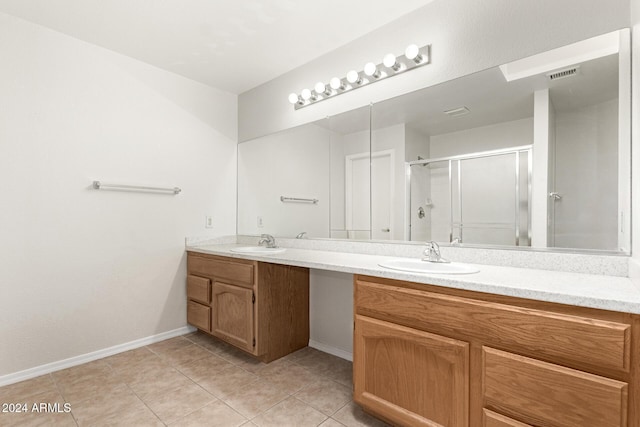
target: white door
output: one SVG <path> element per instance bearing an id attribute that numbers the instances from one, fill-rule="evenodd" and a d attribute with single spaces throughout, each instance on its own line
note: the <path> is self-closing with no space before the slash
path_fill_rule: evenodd
<path id="1" fill-rule="evenodd" d="M 394 150 L 386 150 L 372 153 L 363 153 L 346 156 L 345 183 L 345 221 L 347 232 L 347 237 L 351 239 L 366 239 L 389 240 L 393 235 L 393 217 L 392 204 L 394 187 L 393 172 Z"/>
<path id="2" fill-rule="evenodd" d="M 371 205 L 372 239 L 377 240 L 388 240 L 393 239 L 394 234 L 393 213 L 392 205 L 394 188 L 394 173 L 393 162 L 394 154 L 393 150 L 386 150 L 372 153 L 371 166 Z"/>
<path id="3" fill-rule="evenodd" d="M 345 226 L 348 239 L 370 239 L 370 156 L 368 152 L 346 156 L 345 171 Z"/>

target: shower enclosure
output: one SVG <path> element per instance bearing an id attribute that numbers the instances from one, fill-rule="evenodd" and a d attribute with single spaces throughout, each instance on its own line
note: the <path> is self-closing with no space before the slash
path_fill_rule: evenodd
<path id="1" fill-rule="evenodd" d="M 531 246 L 531 184 L 532 166 L 531 145 L 508 148 L 433 159 L 421 159 L 406 163 L 408 204 L 407 232 L 410 240 L 415 241 L 431 240 L 477 244 Z"/>

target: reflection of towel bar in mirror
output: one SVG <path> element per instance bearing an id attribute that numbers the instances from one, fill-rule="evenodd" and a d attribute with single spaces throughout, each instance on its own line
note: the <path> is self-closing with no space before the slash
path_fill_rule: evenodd
<path id="1" fill-rule="evenodd" d="M 320 201 L 319 200 L 314 198 L 303 198 L 291 197 L 281 196 L 280 199 L 282 202 L 301 203 L 311 203 L 316 204 Z"/>
<path id="2" fill-rule="evenodd" d="M 177 187 L 167 188 L 163 187 L 141 186 L 131 185 L 103 183 L 97 180 L 92 182 L 92 188 L 98 190 L 108 190 L 123 191 L 142 192 L 174 194 L 175 195 L 179 194 L 182 190 Z"/>

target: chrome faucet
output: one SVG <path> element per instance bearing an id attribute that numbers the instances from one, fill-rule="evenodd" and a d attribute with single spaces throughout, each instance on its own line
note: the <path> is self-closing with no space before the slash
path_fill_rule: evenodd
<path id="1" fill-rule="evenodd" d="M 275 239 L 272 235 L 266 234 L 262 234 L 258 244 L 260 246 L 264 243 L 266 243 L 266 247 L 269 248 L 277 248 L 276 244 Z"/>
<path id="2" fill-rule="evenodd" d="M 440 251 L 439 245 L 434 241 L 427 242 L 427 247 L 423 252 L 425 256 L 422 260 L 425 261 L 437 263 L 450 263 L 450 261 L 446 259 L 442 258 Z"/>
<path id="3" fill-rule="evenodd" d="M 306 236 L 307 233 L 303 231 L 304 232 L 299 233 L 296 237 L 296 239 L 304 239 L 308 238 Z"/>
<path id="4" fill-rule="evenodd" d="M 462 242 L 460 237 L 456 237 L 452 240 L 451 245 L 452 246 L 460 246 Z"/>

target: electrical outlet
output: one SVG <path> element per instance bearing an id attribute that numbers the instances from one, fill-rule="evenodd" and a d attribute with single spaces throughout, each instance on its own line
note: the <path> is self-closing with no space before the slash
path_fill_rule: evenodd
<path id="1" fill-rule="evenodd" d="M 213 228 L 213 216 L 207 215 L 205 221 L 205 228 Z"/>
<path id="2" fill-rule="evenodd" d="M 263 222 L 263 218 L 260 216 L 258 216 L 257 219 L 257 227 L 259 228 L 263 228 L 264 226 Z"/>

